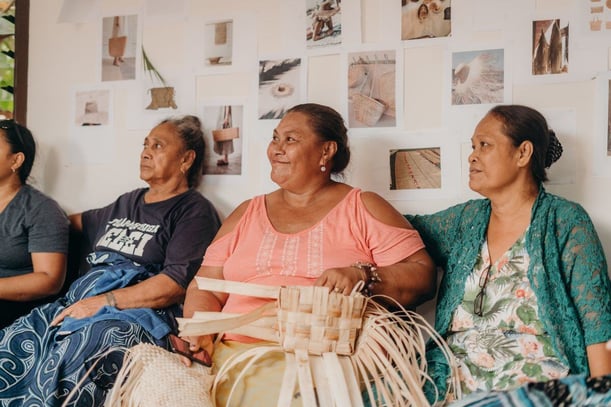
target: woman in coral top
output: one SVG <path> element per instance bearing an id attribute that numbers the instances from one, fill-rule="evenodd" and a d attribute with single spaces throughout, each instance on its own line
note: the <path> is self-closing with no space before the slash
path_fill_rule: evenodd
<path id="1" fill-rule="evenodd" d="M 205 255 L 199 276 L 268 285 L 317 285 L 348 294 L 359 281 L 364 281 L 368 294 L 386 294 L 405 306 L 414 306 L 432 298 L 435 290 L 434 265 L 426 251 L 418 233 L 391 205 L 375 193 L 361 191 L 337 180 L 349 162 L 350 154 L 344 121 L 336 111 L 326 106 L 309 103 L 291 108 L 274 131 L 267 153 L 271 166 L 271 178 L 280 188 L 268 194 L 256 197 L 241 204 L 226 220 Z M 232 396 L 232 405 L 275 405 L 281 383 L 284 359 L 281 355 L 261 362 L 255 372 L 241 381 L 245 388 Z M 252 310 L 266 300 L 199 290 L 194 282 L 188 287 L 184 310 L 185 317 L 191 317 L 195 311 L 214 311 L 244 313 Z M 258 345 L 253 338 L 226 335 L 214 347 L 211 336 L 189 337 L 192 351 L 204 348 L 213 355 L 214 362 L 220 366 L 231 354 Z M 222 388 L 217 394 L 217 405 L 226 405 L 226 392 Z M 295 394 L 294 402 L 299 403 L 299 395 Z"/>

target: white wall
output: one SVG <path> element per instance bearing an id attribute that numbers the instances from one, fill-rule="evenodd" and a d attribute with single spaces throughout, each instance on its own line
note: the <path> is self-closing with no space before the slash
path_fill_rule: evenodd
<path id="1" fill-rule="evenodd" d="M 527 104 L 553 115 L 560 109 L 560 115 L 574 115 L 575 132 L 567 136 L 566 168 L 573 170 L 575 179 L 569 183 L 548 185 L 548 190 L 581 203 L 593 218 L 608 256 L 611 252 L 611 218 L 607 210 L 611 195 L 609 172 L 595 177 L 595 158 L 601 135 L 600 116 L 597 112 L 597 82 L 590 78 L 608 69 L 611 34 L 592 40 L 583 34 L 583 17 L 578 11 L 584 0 L 521 0 L 509 2 L 497 0 L 452 0 L 453 38 L 399 42 L 400 0 L 361 0 L 362 35 L 367 49 L 396 48 L 402 57 L 403 109 L 397 128 L 384 131 L 373 129 L 352 138 L 354 159 L 346 177 L 351 185 L 379 188 L 388 182 L 369 178 L 370 168 L 386 158 L 372 155 L 372 147 L 381 133 L 391 133 L 395 138 L 405 134 L 407 140 L 425 137 L 430 131 L 442 133 L 449 158 L 451 185 L 441 193 L 428 196 L 407 192 L 391 201 L 400 212 L 426 213 L 441 209 L 474 196 L 466 186 L 460 151 L 469 140 L 473 127 L 486 109 L 451 109 L 448 105 L 447 82 L 449 53 L 453 50 L 493 47 L 506 49 L 506 71 L 512 74 L 507 86 L 514 103 Z M 106 204 L 125 191 L 145 185 L 138 179 L 138 164 L 142 141 L 149 129 L 133 129 L 129 96 L 135 89 L 133 82 L 104 83 L 114 91 L 113 124 L 107 135 L 114 143 L 101 164 L 79 163 L 79 152 L 73 150 L 73 94 L 77 87 L 99 86 L 100 18 L 124 9 L 126 14 L 142 8 L 144 0 L 104 0 L 99 17 L 90 22 L 57 23 L 63 0 L 31 0 L 28 124 L 38 141 L 40 153 L 34 169 L 35 184 L 58 201 L 70 213 Z M 306 0 L 187 0 L 188 11 L 185 18 L 143 18 L 142 31 L 148 54 L 162 72 L 178 72 L 189 80 L 197 97 L 237 97 L 246 100 L 244 170 L 242 177 L 205 177 L 201 190 L 226 216 L 240 201 L 275 188 L 269 181 L 265 149 L 276 121 L 256 121 L 257 85 L 257 56 L 293 57 L 304 27 L 298 12 Z M 188 28 L 195 22 L 236 15 L 249 27 L 247 38 L 236 38 L 236 56 L 255 56 L 243 69 L 228 73 L 203 75 L 192 64 L 195 43 Z M 535 80 L 523 74 L 522 56 L 529 53 L 531 20 L 539 18 L 555 18 L 570 15 L 571 35 L 576 44 L 571 50 L 571 75 Z M 307 68 L 307 100 L 327 104 L 342 110 L 346 47 L 322 52 L 299 51 Z M 359 25 L 358 0 L 343 0 L 345 30 Z M 197 104 L 192 100 L 192 112 L 197 114 Z"/>

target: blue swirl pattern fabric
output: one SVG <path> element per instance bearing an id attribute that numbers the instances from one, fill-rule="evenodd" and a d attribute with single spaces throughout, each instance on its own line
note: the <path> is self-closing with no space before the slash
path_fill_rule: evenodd
<path id="1" fill-rule="evenodd" d="M 460 401 L 450 404 L 451 407 L 544 407 L 562 406 L 585 407 L 602 407 L 611 405 L 611 375 L 594 378 L 587 378 L 583 375 L 574 375 L 563 378 L 542 383 L 529 383 L 511 391 L 501 392 L 486 392 L 473 393 Z"/>
<path id="2" fill-rule="evenodd" d="M 0 406 L 59 407 L 75 388 L 75 394 L 70 396 L 69 406 L 102 406 L 108 390 L 113 386 L 116 375 L 121 367 L 125 348 L 144 342 L 166 347 L 165 335 L 176 328 L 174 320 L 179 307 L 163 310 L 139 309 L 127 310 L 105 307 L 92 317 L 78 320 L 68 319 L 58 326 L 51 327 L 50 323 L 64 308 L 81 299 L 114 289 L 134 284 L 155 274 L 158 270 L 153 267 L 139 265 L 115 253 L 93 253 L 89 260 L 92 265 L 92 270 L 73 283 L 66 295 L 54 302 L 37 308 L 0 332 Z"/>

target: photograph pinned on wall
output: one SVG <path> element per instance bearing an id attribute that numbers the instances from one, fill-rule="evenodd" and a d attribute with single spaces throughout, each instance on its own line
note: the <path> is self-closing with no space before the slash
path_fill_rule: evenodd
<path id="1" fill-rule="evenodd" d="M 588 2 L 579 2 L 582 11 L 585 31 L 589 34 L 595 35 L 601 38 L 608 38 L 609 33 L 611 33 L 611 0 L 591 0 Z"/>
<path id="2" fill-rule="evenodd" d="M 597 118 L 596 122 L 596 134 L 599 135 L 596 141 L 594 150 L 595 154 L 594 159 L 594 175 L 598 176 L 607 177 L 611 176 L 611 70 L 603 73 L 598 74 L 595 79 L 597 92 L 595 105 L 596 105 L 595 117 Z"/>
<path id="3" fill-rule="evenodd" d="M 68 144 L 69 160 L 70 164 L 83 165 L 102 164 L 112 162 L 115 158 L 115 138 L 113 128 L 113 95 L 112 90 L 99 83 L 95 84 L 82 84 L 74 87 L 70 92 L 74 115 L 69 131 L 69 140 Z"/>
<path id="4" fill-rule="evenodd" d="M 504 102 L 506 95 L 505 82 L 504 49 L 486 49 L 479 50 L 456 52 L 452 53 L 451 92 L 451 105 L 495 104 Z"/>
<path id="5" fill-rule="evenodd" d="M 206 23 L 204 27 L 204 64 L 208 67 L 214 67 L 231 66 L 233 59 L 233 28 L 234 24 L 232 19 L 225 20 Z"/>
<path id="6" fill-rule="evenodd" d="M 110 91 L 107 89 L 99 89 L 97 90 L 90 90 L 76 91 L 74 96 L 75 100 L 75 111 L 74 122 L 77 127 L 99 126 L 107 126 L 109 123 L 110 99 Z"/>
<path id="7" fill-rule="evenodd" d="M 376 51 L 356 52 L 348 54 L 347 82 L 348 90 L 348 127 L 353 128 L 386 127 L 395 127 L 397 114 L 396 95 L 396 68 L 396 50 L 387 50 L 385 51 Z"/>
<path id="8" fill-rule="evenodd" d="M 306 46 L 309 48 L 337 45 L 342 43 L 342 23 L 341 0 L 304 0 L 306 4 Z"/>
<path id="9" fill-rule="evenodd" d="M 532 24 L 532 75 L 536 76 L 541 75 L 546 75 L 565 74 L 569 72 L 569 25 L 568 20 L 560 19 L 550 19 L 546 20 L 535 20 Z"/>
<path id="10" fill-rule="evenodd" d="M 391 201 L 447 198 L 456 194 L 460 185 L 460 175 L 459 148 L 457 142 L 448 134 L 447 129 L 429 129 L 416 132 L 378 131 L 375 137 L 356 137 L 351 140 L 351 162 L 360 163 L 350 167 L 350 178 L 359 179 L 360 187 L 377 193 Z"/>
<path id="11" fill-rule="evenodd" d="M 390 184 L 390 190 L 417 189 L 437 189 L 441 188 L 441 156 L 439 147 L 431 147 L 429 148 L 404 149 L 390 150 L 389 154 Z"/>
<path id="12" fill-rule="evenodd" d="M 408 40 L 428 38 L 447 37 L 451 34 L 451 0 L 402 0 L 401 15 L 401 40 Z"/>
<path id="13" fill-rule="evenodd" d="M 546 119 L 549 127 L 554 133 L 562 145 L 562 156 L 546 170 L 548 178 L 545 185 L 558 185 L 575 184 L 577 180 L 578 145 L 580 144 L 577 134 L 577 116 L 576 109 L 572 108 L 540 109 Z"/>
<path id="14" fill-rule="evenodd" d="M 301 98 L 303 82 L 302 62 L 301 58 L 293 58 L 291 59 L 259 60 L 259 67 L 258 110 L 258 118 L 262 120 L 270 120 L 281 119 L 285 114 L 288 109 L 302 102 Z"/>
<path id="15" fill-rule="evenodd" d="M 206 153 L 204 159 L 204 168 L 203 173 L 206 175 L 241 175 L 243 171 L 243 116 L 244 109 L 243 105 L 231 103 L 227 101 L 223 103 L 206 104 L 202 106 L 202 112 L 201 117 L 204 130 L 204 136 L 206 147 Z"/>
<path id="16" fill-rule="evenodd" d="M 131 129 L 151 129 L 162 120 L 170 116 L 175 116 L 185 114 L 191 114 L 195 109 L 195 95 L 194 78 L 181 72 L 173 72 L 165 71 L 160 79 L 155 76 L 146 74 L 132 86 L 127 95 L 127 101 L 126 128 Z"/>
<path id="17" fill-rule="evenodd" d="M 101 77 L 101 81 L 111 81 L 134 80 L 136 75 L 138 40 L 138 15 L 116 15 L 102 18 L 102 36 Z"/>

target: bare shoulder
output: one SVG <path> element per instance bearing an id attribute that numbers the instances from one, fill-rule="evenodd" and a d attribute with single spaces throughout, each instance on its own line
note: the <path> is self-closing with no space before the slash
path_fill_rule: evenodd
<path id="1" fill-rule="evenodd" d="M 251 201 L 250 199 L 243 202 L 231 212 L 223 222 L 214 240 L 217 240 L 223 236 L 229 233 L 233 230 L 240 220 L 244 214 Z"/>
<path id="2" fill-rule="evenodd" d="M 408 221 L 387 201 L 376 193 L 369 191 L 361 191 L 361 199 L 365 207 L 374 218 L 386 224 L 393 226 L 402 227 L 411 229 L 412 228 Z"/>

